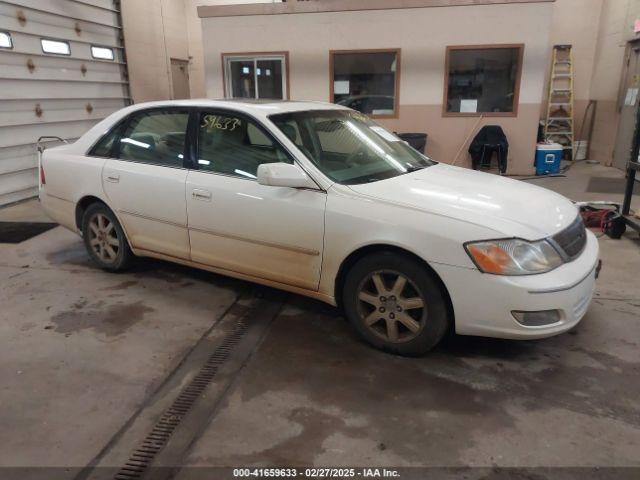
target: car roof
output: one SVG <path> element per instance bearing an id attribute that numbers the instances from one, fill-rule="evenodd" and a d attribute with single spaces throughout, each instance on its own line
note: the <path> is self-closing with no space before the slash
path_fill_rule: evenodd
<path id="1" fill-rule="evenodd" d="M 133 110 L 148 108 L 184 106 L 195 107 L 222 108 L 241 111 L 259 116 L 263 116 L 281 113 L 315 110 L 343 110 L 348 109 L 343 106 L 326 102 L 308 101 L 274 100 L 260 99 L 190 99 L 186 100 L 175 100 L 150 102 L 135 104 Z"/>

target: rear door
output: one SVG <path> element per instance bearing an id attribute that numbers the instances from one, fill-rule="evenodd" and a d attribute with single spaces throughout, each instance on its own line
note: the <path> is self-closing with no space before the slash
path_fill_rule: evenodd
<path id="1" fill-rule="evenodd" d="M 192 260 L 236 272 L 316 291 L 319 282 L 322 256 L 326 195 L 325 191 L 260 185 L 256 179 L 258 166 L 263 163 L 284 162 L 293 163 L 293 158 L 258 122 L 235 112 L 202 110 L 199 118 L 197 138 L 198 142 L 196 170 L 190 171 L 187 180 L 187 201 Z"/>
<path id="2" fill-rule="evenodd" d="M 189 116 L 188 109 L 172 108 L 146 110 L 132 114 L 112 150 L 114 158 L 107 160 L 102 173 L 102 184 L 105 192 L 120 218 L 133 247 L 185 259 L 189 259 L 189 244 L 185 195 L 185 186 L 187 171 L 184 166 L 186 150 L 186 134 Z"/>

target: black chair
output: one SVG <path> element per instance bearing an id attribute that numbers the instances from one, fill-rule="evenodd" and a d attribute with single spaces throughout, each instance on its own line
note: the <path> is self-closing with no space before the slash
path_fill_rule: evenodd
<path id="1" fill-rule="evenodd" d="M 508 147 L 509 147 L 507 139 L 501 127 L 496 125 L 488 125 L 482 127 L 471 143 L 469 150 L 472 160 L 472 168 L 477 171 L 480 167 L 489 169 L 494 152 L 497 154 L 499 170 L 501 174 L 505 174 L 507 169 Z"/>

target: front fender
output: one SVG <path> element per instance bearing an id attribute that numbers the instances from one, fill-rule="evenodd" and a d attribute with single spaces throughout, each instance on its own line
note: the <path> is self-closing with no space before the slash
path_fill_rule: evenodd
<path id="1" fill-rule="evenodd" d="M 325 222 L 325 240 L 320 287 L 320 292 L 334 296 L 335 282 L 342 263 L 354 252 L 371 245 L 387 245 L 405 250 L 415 255 L 431 265 L 442 264 L 472 269 L 476 268 L 462 246 L 465 242 L 478 238 L 487 238 L 497 233 L 491 229 L 478 225 L 467 223 L 461 220 L 405 207 L 349 193 L 348 189 L 331 187 L 328 194 Z"/>

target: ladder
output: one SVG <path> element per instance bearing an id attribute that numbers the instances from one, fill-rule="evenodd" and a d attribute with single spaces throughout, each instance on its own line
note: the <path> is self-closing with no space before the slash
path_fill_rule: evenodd
<path id="1" fill-rule="evenodd" d="M 562 145 L 570 161 L 574 159 L 574 90 L 574 77 L 572 45 L 554 45 L 553 51 L 546 118 L 544 125 L 544 136 L 547 141 L 558 143 Z"/>

